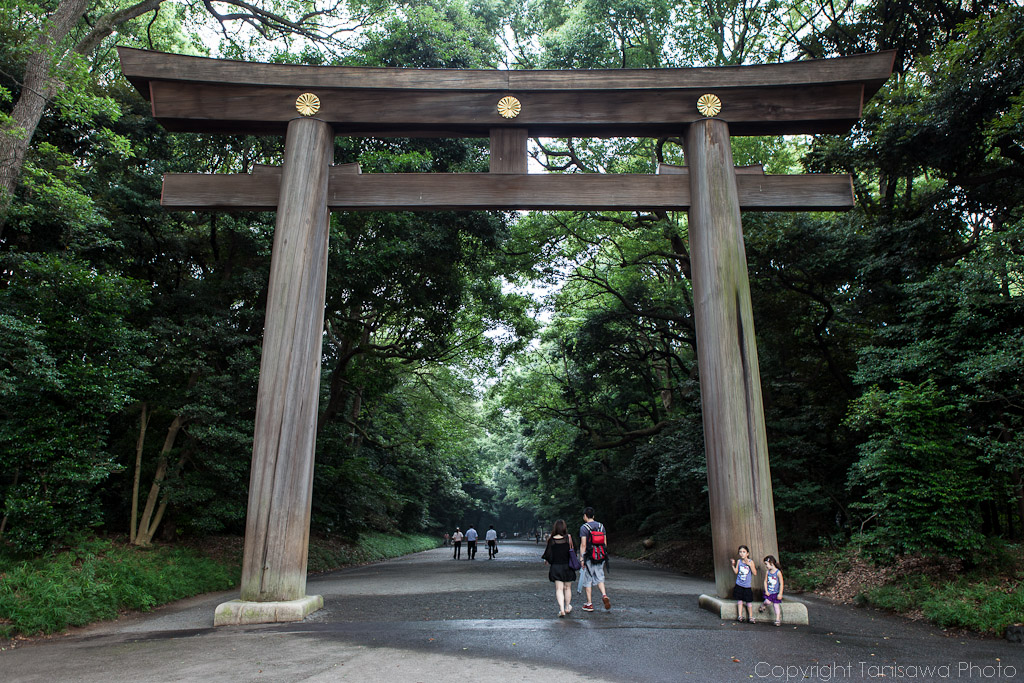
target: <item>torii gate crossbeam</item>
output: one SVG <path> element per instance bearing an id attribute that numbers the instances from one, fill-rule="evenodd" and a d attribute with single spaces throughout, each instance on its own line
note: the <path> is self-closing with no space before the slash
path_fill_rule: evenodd
<path id="1" fill-rule="evenodd" d="M 387 69 L 243 63 L 119 48 L 123 73 L 152 102 L 153 116 L 171 131 L 287 134 L 282 169 L 256 168 L 250 175 L 165 175 L 162 205 L 177 210 L 277 210 L 259 388 L 240 600 L 218 606 L 214 624 L 293 621 L 322 605 L 321 597 L 304 595 L 326 280 L 329 210 L 537 209 L 688 210 L 693 291 L 717 590 L 725 598 L 733 582 L 728 559 L 738 544 L 750 545 L 756 555 L 779 554 L 740 210 L 847 210 L 854 204 L 849 176 L 768 176 L 758 168 L 735 168 L 729 135 L 844 133 L 858 120 L 864 101 L 880 88 L 892 71 L 893 52 L 771 65 L 710 68 L 585 71 L 498 71 Z M 526 140 L 532 136 L 572 137 L 681 136 L 687 167 L 661 167 L 657 175 L 528 175 Z M 490 172 L 479 174 L 361 174 L 357 165 L 331 167 L 334 136 L 490 137 Z"/>

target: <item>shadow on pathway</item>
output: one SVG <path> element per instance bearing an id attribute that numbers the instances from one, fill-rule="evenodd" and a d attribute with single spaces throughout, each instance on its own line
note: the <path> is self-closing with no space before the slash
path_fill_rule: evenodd
<path id="1" fill-rule="evenodd" d="M 454 560 L 446 548 L 309 578 L 308 593 L 323 595 L 326 607 L 300 623 L 212 628 L 214 607 L 237 593 L 210 594 L 85 629 L 67 637 L 45 640 L 0 654 L 0 681 L 337 681 L 511 681 L 571 683 L 575 681 L 674 681 L 1024 680 L 1024 648 L 1001 640 L 948 636 L 938 629 L 881 613 L 807 598 L 811 625 L 777 627 L 726 622 L 697 607 L 697 595 L 715 590 L 713 584 L 614 557 L 607 580 L 613 609 L 583 613 L 578 595 L 571 616 L 559 620 L 553 590 L 540 557 L 542 546 L 526 542 L 506 542 L 496 559 Z"/>

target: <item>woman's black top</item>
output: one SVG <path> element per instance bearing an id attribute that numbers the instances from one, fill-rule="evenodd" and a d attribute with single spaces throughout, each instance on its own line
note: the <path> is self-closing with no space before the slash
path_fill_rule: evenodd
<path id="1" fill-rule="evenodd" d="M 549 581 L 573 582 L 577 577 L 575 571 L 569 568 L 569 554 L 574 551 L 570 547 L 567 536 L 560 539 L 552 538 L 541 557 L 550 564 L 549 571 Z"/>
<path id="2" fill-rule="evenodd" d="M 551 564 L 568 564 L 570 549 L 567 537 L 559 539 L 552 539 L 546 548 L 542 558 Z"/>

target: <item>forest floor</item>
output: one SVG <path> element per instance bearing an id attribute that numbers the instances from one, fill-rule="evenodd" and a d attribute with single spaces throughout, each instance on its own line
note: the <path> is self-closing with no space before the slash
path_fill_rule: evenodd
<path id="1" fill-rule="evenodd" d="M 617 554 L 658 567 L 673 570 L 699 578 L 713 580 L 714 576 L 712 551 L 710 542 L 699 539 L 689 539 L 673 541 L 655 540 L 645 536 L 618 534 L 614 538 L 611 546 Z M 652 546 L 646 547 L 645 542 Z"/>

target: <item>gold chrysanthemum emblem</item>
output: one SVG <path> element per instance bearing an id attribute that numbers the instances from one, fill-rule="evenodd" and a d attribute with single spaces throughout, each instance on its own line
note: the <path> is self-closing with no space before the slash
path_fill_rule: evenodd
<path id="1" fill-rule="evenodd" d="M 697 100 L 697 108 L 700 113 L 707 117 L 714 117 L 721 111 L 722 105 L 721 100 L 716 96 L 712 94 L 704 94 Z"/>
<path id="2" fill-rule="evenodd" d="M 515 118 L 520 112 L 522 107 L 520 102 L 517 98 L 510 96 L 505 96 L 497 103 L 497 112 L 503 117 L 508 119 Z"/>
<path id="3" fill-rule="evenodd" d="M 320 100 L 314 93 L 304 93 L 297 98 L 295 105 L 298 112 L 303 116 L 311 116 L 317 113 L 320 107 Z"/>

